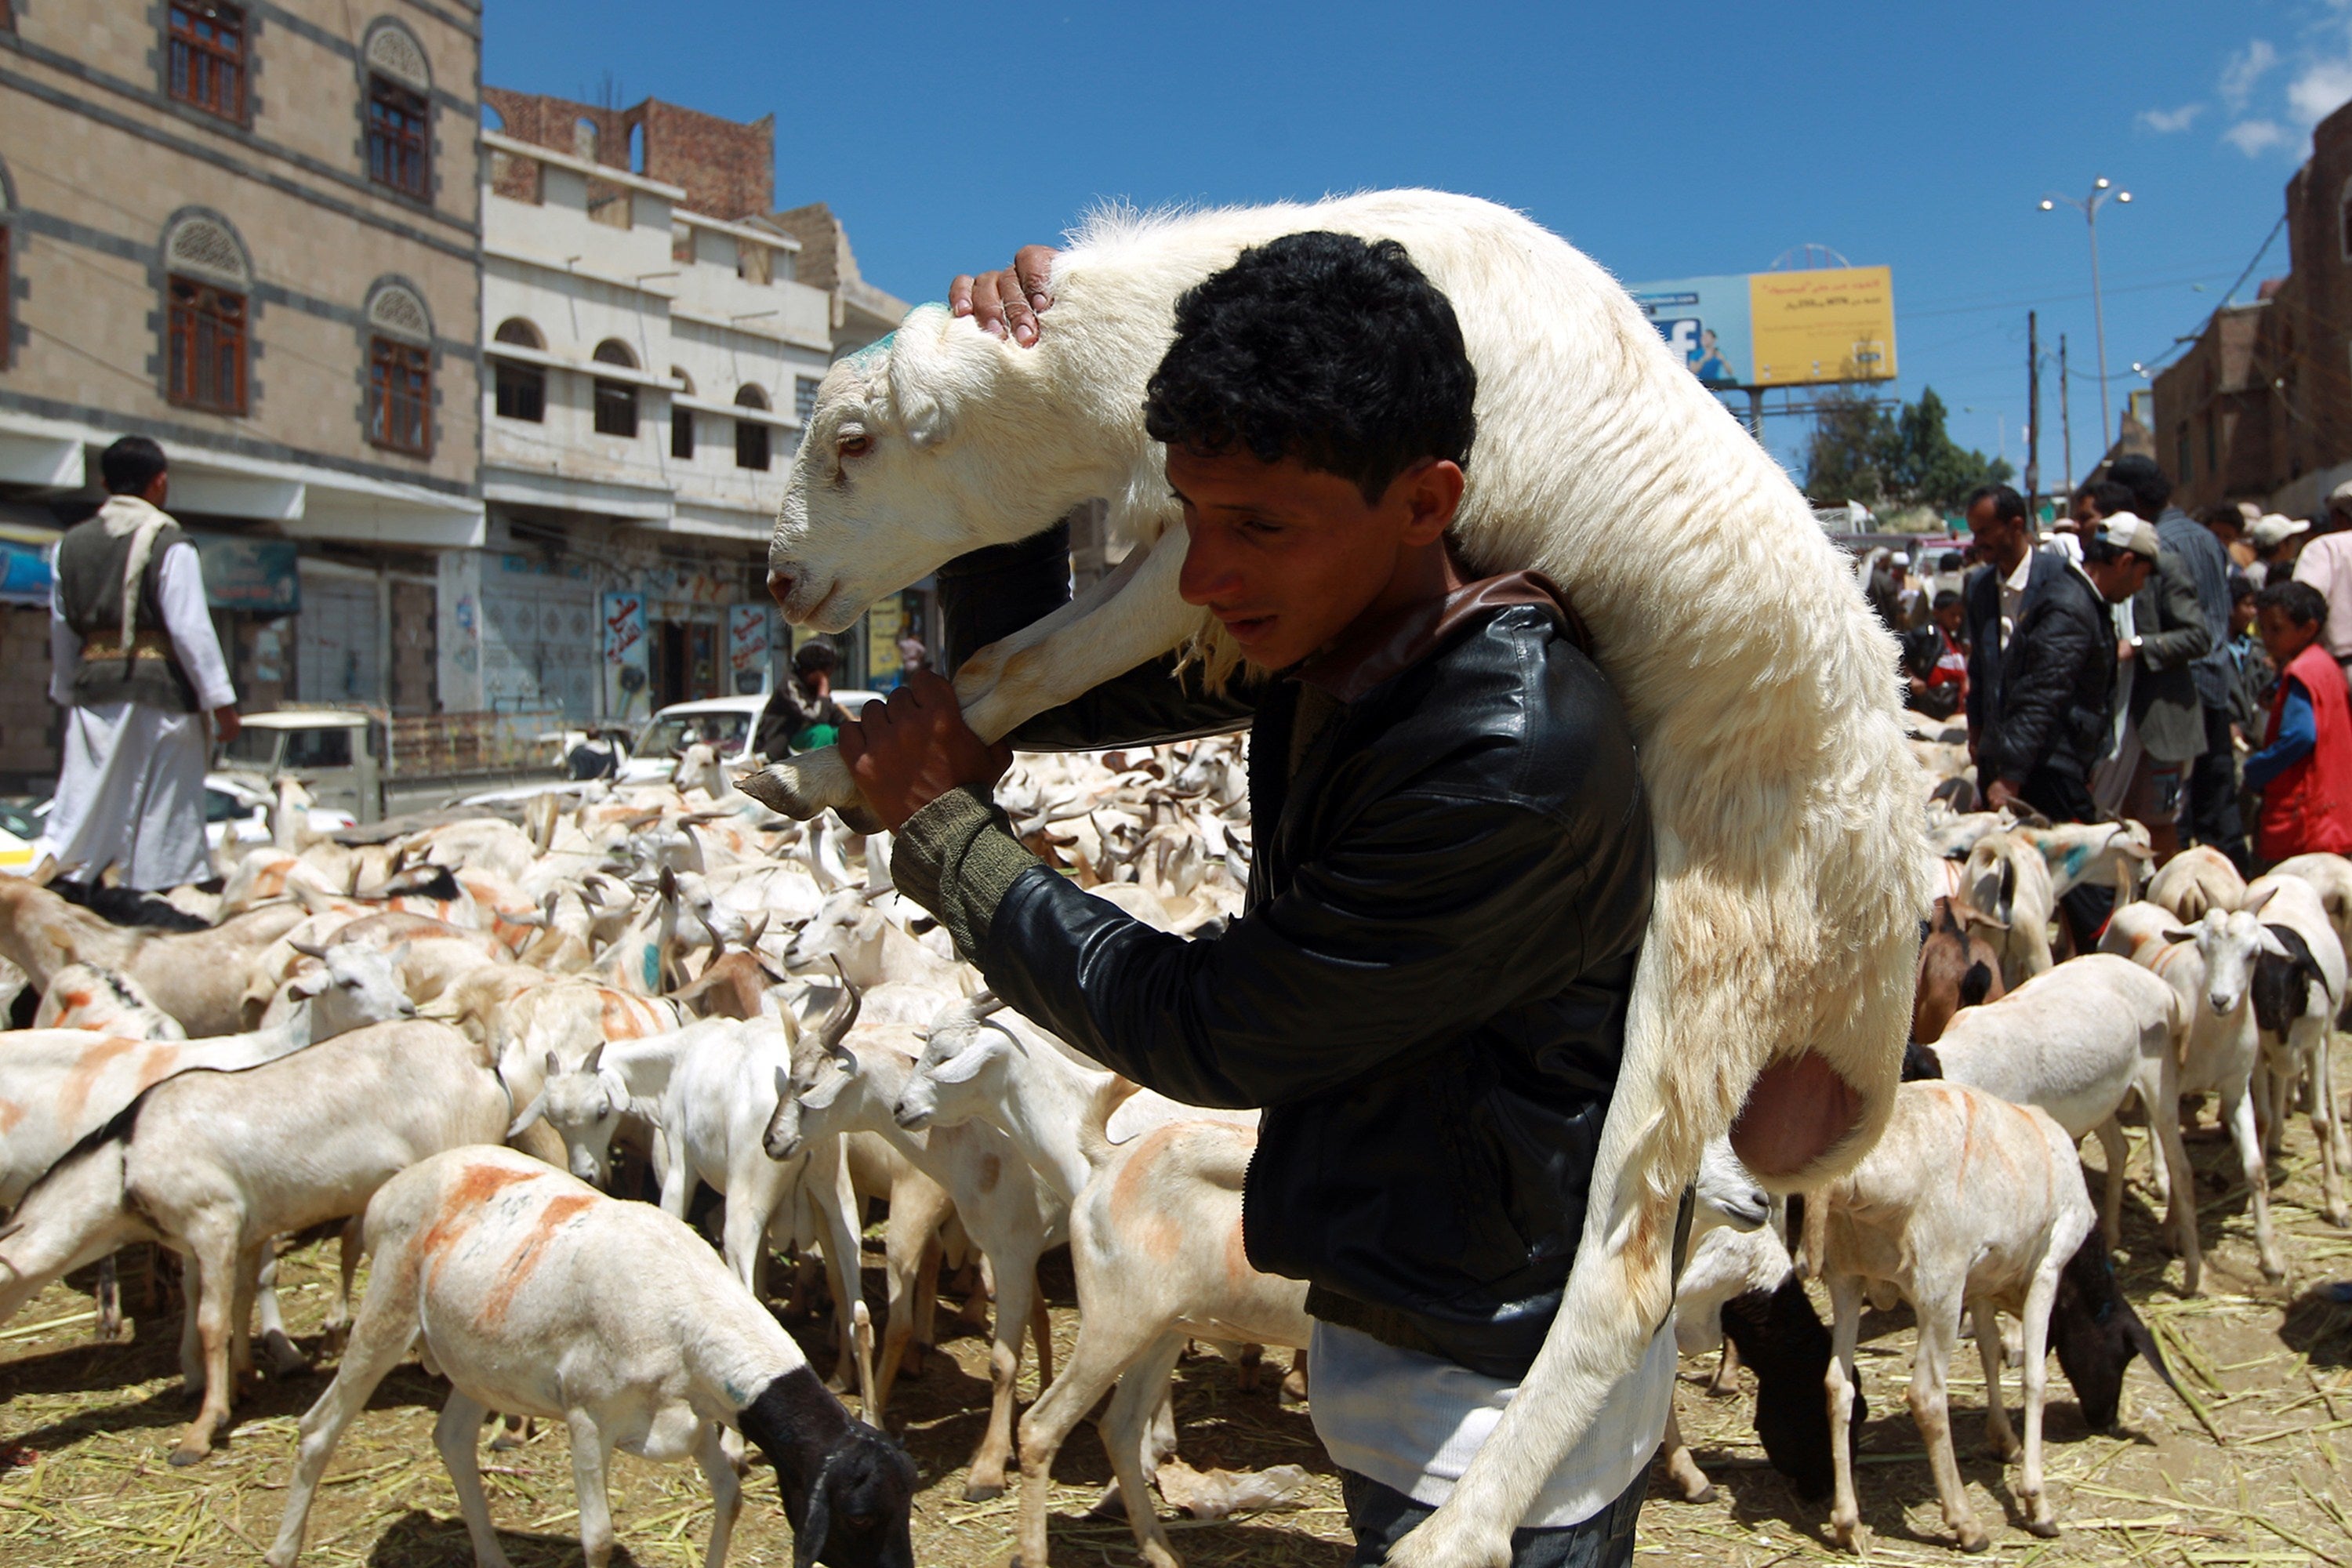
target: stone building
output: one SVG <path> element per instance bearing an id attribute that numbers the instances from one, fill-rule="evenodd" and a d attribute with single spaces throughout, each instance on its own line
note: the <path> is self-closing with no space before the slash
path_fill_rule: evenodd
<path id="1" fill-rule="evenodd" d="M 54 714 L 20 698 L 45 686 L 38 548 L 98 502 L 95 454 L 123 433 L 161 441 L 173 464 L 171 508 L 197 537 L 212 604 L 246 704 L 351 700 L 401 712 L 430 712 L 438 700 L 432 659 L 438 551 L 480 543 L 478 354 L 478 0 L 372 0 L 357 8 L 320 0 L 16 0 L 0 13 L 0 528 L 6 561 L 8 702 L 0 715 L 0 777 L 40 781 L 55 769 Z"/>
<path id="2" fill-rule="evenodd" d="M 2315 128 L 2313 153 L 2284 187 L 2289 266 L 2287 275 L 2263 282 L 2253 301 L 2226 303 L 2208 319 L 2192 346 L 2155 378 L 2152 433 L 2158 460 L 2176 480 L 2178 501 L 2189 510 L 2243 499 L 2296 517 L 2315 514 L 2332 488 L 2352 476 L 2352 104 L 2347 104 Z"/>
<path id="3" fill-rule="evenodd" d="M 441 681 L 490 707 L 559 706 L 569 719 L 636 720 L 667 702 L 765 691 L 791 644 L 764 589 L 766 540 L 787 468 L 824 373 L 840 350 L 835 293 L 801 277 L 803 240 L 772 218 L 772 122 L 740 124 L 651 100 L 623 110 L 490 88 L 483 251 L 483 489 L 489 517 L 485 550 L 444 557 Z M 844 641 L 850 685 L 887 669 L 895 605 Z M 906 306 L 862 285 L 861 310 L 894 323 Z"/>

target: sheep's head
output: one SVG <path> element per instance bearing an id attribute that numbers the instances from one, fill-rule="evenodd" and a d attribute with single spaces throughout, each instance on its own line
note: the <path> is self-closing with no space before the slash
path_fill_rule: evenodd
<path id="1" fill-rule="evenodd" d="M 289 945 L 313 963 L 287 984 L 288 1001 L 310 1000 L 313 1005 L 311 1026 L 313 1039 L 323 1039 L 375 1023 L 415 1016 L 417 1012 L 400 978 L 399 964 L 408 951 L 404 942 L 389 952 L 354 942 L 343 942 L 320 949 L 298 941 Z"/>
<path id="2" fill-rule="evenodd" d="M 1760 1227 L 1769 1216 L 1769 1198 L 1732 1151 L 1728 1138 L 1720 1135 L 1705 1145 L 1695 1185 L 1694 1236 L 1703 1228 L 1726 1227 L 1739 1232 L 1751 1232 Z"/>
<path id="3" fill-rule="evenodd" d="M 2248 908 L 2233 910 L 2210 909 L 2193 927 L 2168 929 L 2163 934 L 2169 943 L 2194 942 L 2203 962 L 2205 1002 L 2216 1016 L 2227 1016 L 2246 1005 L 2258 958 L 2264 952 L 2285 957 L 2284 946 L 2257 918 L 2261 906 L 2267 901 L 2267 895 L 2253 900 Z"/>
<path id="4" fill-rule="evenodd" d="M 971 549 L 1027 538 L 1104 488 L 1078 480 L 1071 455 L 1073 417 L 1050 391 L 1062 356 L 1052 346 L 1019 349 L 933 303 L 913 310 L 890 336 L 837 363 L 824 379 L 790 469 L 769 548 L 770 590 L 790 621 L 833 633 L 845 631 L 870 604 Z"/>
<path id="5" fill-rule="evenodd" d="M 566 1070 L 555 1051 L 546 1052 L 547 1075 L 537 1104 L 541 1112 L 564 1141 L 571 1174 L 602 1188 L 609 1181 L 611 1141 L 630 1104 L 625 1084 L 617 1072 L 601 1068 L 604 1042 L 599 1041 L 579 1066 Z"/>
<path id="6" fill-rule="evenodd" d="M 809 1142 L 841 1130 L 834 1126 L 833 1114 L 845 1091 L 856 1082 L 861 1069 L 857 1058 L 845 1042 L 863 1004 L 858 991 L 845 982 L 843 994 L 793 1049 L 790 1068 L 779 1066 L 774 1072 L 779 1101 L 762 1133 L 762 1148 L 770 1158 L 782 1162 L 798 1156 Z"/>
<path id="7" fill-rule="evenodd" d="M 894 1119 L 902 1129 L 912 1131 L 936 1125 L 954 1125 L 972 1120 L 984 1107 L 1000 1100 L 995 1069 L 1026 1047 L 1010 1029 L 991 1018 L 1004 1004 L 985 991 L 945 1008 L 924 1034 L 924 1047 L 894 1108 Z"/>

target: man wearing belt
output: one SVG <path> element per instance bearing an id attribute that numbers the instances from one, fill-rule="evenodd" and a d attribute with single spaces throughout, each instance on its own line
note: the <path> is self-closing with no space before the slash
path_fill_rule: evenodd
<path id="1" fill-rule="evenodd" d="M 73 879 L 88 882 L 115 866 L 128 888 L 152 891 L 212 879 L 205 830 L 204 776 L 208 754 L 205 713 L 223 742 L 239 732 L 236 697 L 206 608 L 197 551 L 162 507 L 168 491 L 167 460 L 156 442 L 136 436 L 119 439 L 101 455 L 101 476 L 110 498 L 95 516 L 68 531 L 57 546 L 51 609 L 51 700 L 68 710 L 60 776 L 44 837 L 47 848 Z"/>
<path id="2" fill-rule="evenodd" d="M 901 890 L 936 913 L 998 994 L 1098 1061 L 1189 1104 L 1265 1110 L 1244 1191 L 1244 1247 L 1254 1268 L 1308 1282 L 1314 1421 L 1339 1466 L 1360 1563 L 1373 1563 L 1444 1499 L 1512 1396 L 1557 1314 L 1617 1072 L 1634 963 L 1650 916 L 1653 841 L 1628 721 L 1559 589 L 1529 573 L 1472 581 L 1445 544 L 1472 449 L 1474 375 L 1451 305 L 1395 244 L 1311 232 L 1259 246 L 1186 295 L 1145 406 L 1187 530 L 1181 593 L 1218 617 L 1250 665 L 1222 695 L 1158 658 L 1020 728 L 1012 740 L 1033 750 L 1118 745 L 1248 729 L 1254 852 L 1247 912 L 1213 940 L 1160 933 L 1076 888 L 1019 845 L 989 793 L 1009 755 L 965 729 L 947 682 L 925 671 L 843 731 L 842 749 L 869 805 L 898 833 L 892 871 Z M 1675 1352 L 1661 1334 L 1552 1479 L 1513 1539 L 1518 1565 L 1623 1564 L 1670 1400 Z M 1059 531 L 955 562 L 939 574 L 948 667 L 1067 601 L 1067 534 Z M 1817 1096 L 1748 1112 L 1734 1142 L 1758 1168 L 1779 1170 L 1844 1129 Z M 960 279 L 953 304 L 1024 345 L 1036 340 L 1051 256 L 1034 250 L 980 293 Z"/>

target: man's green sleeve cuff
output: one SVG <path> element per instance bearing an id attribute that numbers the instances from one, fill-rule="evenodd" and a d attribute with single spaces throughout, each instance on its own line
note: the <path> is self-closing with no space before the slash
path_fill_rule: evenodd
<path id="1" fill-rule="evenodd" d="M 892 877 L 899 890 L 938 917 L 948 929 L 961 955 L 974 961 L 998 906 L 1013 880 L 1028 868 L 1044 864 L 1013 837 L 1008 820 L 982 790 L 967 785 L 937 798 L 908 819 L 896 836 L 891 865 Z"/>

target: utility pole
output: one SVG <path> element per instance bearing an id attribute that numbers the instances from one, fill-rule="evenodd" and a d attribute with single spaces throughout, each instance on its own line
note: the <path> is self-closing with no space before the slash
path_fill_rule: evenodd
<path id="1" fill-rule="evenodd" d="M 2071 451 L 2071 407 L 2069 389 L 2066 336 L 2062 332 L 2059 341 L 2059 363 L 2061 388 L 2062 441 L 2065 489 L 2070 498 L 2074 488 Z"/>
<path id="2" fill-rule="evenodd" d="M 2036 311 L 2028 310 L 2028 337 L 2029 389 L 2025 460 L 2023 477 L 2029 510 L 2038 521 L 2040 426 L 2038 325 Z"/>

